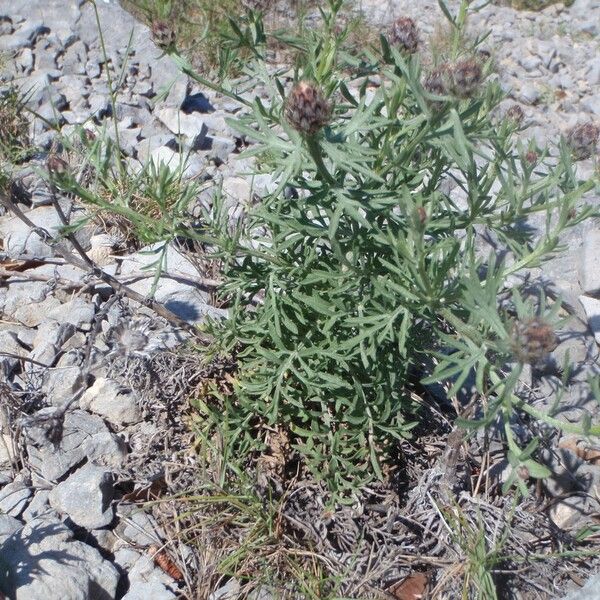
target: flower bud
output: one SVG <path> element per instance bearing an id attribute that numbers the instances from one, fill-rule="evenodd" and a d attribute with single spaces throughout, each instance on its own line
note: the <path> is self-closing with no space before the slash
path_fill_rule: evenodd
<path id="1" fill-rule="evenodd" d="M 429 73 L 424 80 L 424 88 L 429 92 L 436 95 L 446 95 L 447 93 L 448 70 L 447 65 L 441 65 Z"/>
<path id="2" fill-rule="evenodd" d="M 176 32 L 167 22 L 160 20 L 154 20 L 151 25 L 151 32 L 154 43 L 161 49 L 166 50 L 174 46 L 176 39 Z"/>
<path id="3" fill-rule="evenodd" d="M 536 317 L 526 321 L 518 321 L 514 324 L 512 334 L 512 348 L 516 358 L 523 363 L 536 364 L 544 360 L 558 346 L 558 339 L 553 329 L 542 318 Z"/>
<path id="4" fill-rule="evenodd" d="M 47 160 L 46 166 L 48 171 L 51 175 L 60 176 L 64 175 L 68 170 L 68 164 L 62 159 L 55 154 L 51 154 Z"/>
<path id="5" fill-rule="evenodd" d="M 434 95 L 443 96 L 448 95 L 449 71 L 448 65 L 443 64 L 431 71 L 425 78 L 423 82 L 423 86 L 426 91 Z M 431 106 L 435 109 L 442 108 L 443 102 L 431 101 Z"/>
<path id="6" fill-rule="evenodd" d="M 538 160 L 538 156 L 536 152 L 532 150 L 529 150 L 525 155 L 525 160 L 528 164 L 532 166 L 536 164 Z"/>
<path id="7" fill-rule="evenodd" d="M 567 141 L 576 160 L 581 160 L 589 158 L 595 152 L 595 148 L 600 136 L 600 127 L 590 122 L 577 125 L 568 131 L 567 137 Z"/>
<path id="8" fill-rule="evenodd" d="M 414 19 L 407 17 L 399 17 L 391 26 L 389 37 L 390 44 L 410 54 L 417 52 L 419 42 L 418 31 Z"/>
<path id="9" fill-rule="evenodd" d="M 475 59 L 465 59 L 454 64 L 451 71 L 452 91 L 458 98 L 468 98 L 474 94 L 482 80 L 482 72 L 480 64 Z"/>
<path id="10" fill-rule="evenodd" d="M 286 101 L 285 108 L 285 116 L 288 122 L 300 133 L 309 135 L 313 135 L 323 127 L 329 123 L 331 116 L 331 107 L 319 88 L 313 83 L 306 81 L 301 81 L 293 87 Z"/>

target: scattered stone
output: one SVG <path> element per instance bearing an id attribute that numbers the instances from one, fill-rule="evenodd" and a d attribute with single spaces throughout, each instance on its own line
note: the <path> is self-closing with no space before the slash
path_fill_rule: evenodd
<path id="1" fill-rule="evenodd" d="M 85 543 L 73 540 L 73 533 L 66 525 L 51 517 L 38 517 L 16 530 L 14 522 L 5 523 L 5 530 L 12 531 L 4 540 L 1 547 L 3 566 L 9 574 L 3 581 L 3 590 L 8 597 L 17 600 L 29 600 L 45 598 L 57 598 L 77 600 L 104 600 L 115 597 L 119 576 L 117 569 L 102 557 L 98 551 Z"/>
<path id="2" fill-rule="evenodd" d="M 598 589 L 600 589 L 600 574 L 597 574 L 589 579 L 587 583 L 581 588 L 568 594 L 561 600 L 598 600 Z"/>
<path id="3" fill-rule="evenodd" d="M 104 527 L 110 524 L 114 516 L 114 511 L 112 506 L 113 492 L 113 476 L 103 468 L 91 463 L 87 463 L 64 481 L 58 484 L 49 494 L 49 502 L 52 507 L 59 512 L 67 515 L 75 524 L 88 529 L 94 529 Z"/>
<path id="4" fill-rule="evenodd" d="M 123 600 L 171 600 L 176 598 L 176 595 L 160 582 L 156 581 L 149 582 L 135 581 L 130 586 L 128 592 L 123 596 Z"/>
<path id="5" fill-rule="evenodd" d="M 162 146 L 152 151 L 150 155 L 150 160 L 152 160 L 157 168 L 164 165 L 169 167 L 171 171 L 181 171 L 185 179 L 194 178 L 201 174 L 204 169 L 204 164 L 200 158 L 192 154 L 187 155 L 177 152 L 166 146 Z"/>
<path id="6" fill-rule="evenodd" d="M 104 378 L 98 378 L 90 388 L 84 393 L 79 402 L 80 408 L 84 410 L 88 410 L 101 416 L 114 425 L 124 425 L 139 422 L 141 419 L 141 414 L 137 404 L 137 399 L 131 390 L 123 389 L 118 383 L 113 380 Z"/>
<path id="7" fill-rule="evenodd" d="M 136 510 L 127 517 L 122 520 L 127 524 L 123 531 L 123 537 L 135 545 L 142 547 L 146 547 L 160 542 L 160 540 L 165 539 L 165 533 L 152 516 L 141 510 Z"/>
<path id="8" fill-rule="evenodd" d="M 33 498 L 27 507 L 21 515 L 25 522 L 29 522 L 38 517 L 46 515 L 53 511 L 49 505 L 48 499 L 50 490 L 39 490 L 33 497 Z"/>
<path id="9" fill-rule="evenodd" d="M 240 584 L 237 580 L 232 578 L 225 585 L 221 587 L 217 590 L 209 595 L 208 600 L 235 600 L 239 597 L 241 588 Z"/>
<path id="10" fill-rule="evenodd" d="M 588 319 L 588 324 L 590 329 L 594 335 L 597 343 L 600 344 L 600 300 L 586 296 L 580 296 L 580 301 L 583 306 Z"/>
<path id="11" fill-rule="evenodd" d="M 32 494 L 31 489 L 19 478 L 0 489 L 0 512 L 13 517 L 19 517 L 25 509 Z"/>
<path id="12" fill-rule="evenodd" d="M 28 440 L 27 447 L 30 465 L 36 471 L 46 480 L 54 481 L 62 477 L 73 467 L 86 459 L 110 468 L 119 469 L 126 455 L 125 444 L 119 437 L 110 432 L 100 417 L 78 410 L 72 410 L 65 415 L 62 438 L 56 447 L 46 437 L 47 428 L 42 424 L 25 426 L 24 430 Z M 57 409 L 42 409 L 38 414 Z"/>
<path id="13" fill-rule="evenodd" d="M 89 329 L 95 313 L 95 309 L 93 304 L 78 297 L 57 307 L 48 313 L 48 318 L 56 321 L 62 324 L 70 324 L 77 328 L 84 331 Z"/>
<path id="14" fill-rule="evenodd" d="M 31 231 L 29 227 L 17 217 L 0 217 L 0 235 L 4 243 L 3 251 L 10 258 L 28 254 L 35 257 L 50 257 L 52 253 L 51 249 L 38 234 Z M 51 235 L 56 235 L 61 225 L 61 221 L 54 207 L 42 206 L 28 212 L 27 216 L 36 226 L 44 229 Z"/>
<path id="15" fill-rule="evenodd" d="M 48 403 L 53 406 L 60 406 L 71 401 L 82 385 L 81 376 L 81 369 L 77 366 L 70 366 L 64 367 L 59 365 L 58 367 L 47 370 L 44 374 L 43 378 L 42 391 L 45 393 Z"/>

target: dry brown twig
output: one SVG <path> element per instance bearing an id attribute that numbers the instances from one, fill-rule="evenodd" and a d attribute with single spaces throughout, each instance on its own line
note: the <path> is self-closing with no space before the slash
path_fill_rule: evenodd
<path id="1" fill-rule="evenodd" d="M 213 339 L 201 332 L 195 327 L 176 315 L 159 303 L 142 295 L 123 284 L 119 280 L 107 273 L 92 261 L 76 238 L 71 232 L 65 236 L 79 256 L 74 256 L 66 242 L 56 240 L 48 231 L 35 225 L 12 200 L 0 196 L 0 203 L 31 228 L 32 232 L 37 235 L 52 248 L 53 252 L 61 257 L 67 262 L 101 280 L 108 285 L 115 291 L 149 308 L 172 324 L 189 332 L 202 344 L 209 344 Z M 70 225 L 54 192 L 53 193 L 53 203 L 64 226 Z"/>

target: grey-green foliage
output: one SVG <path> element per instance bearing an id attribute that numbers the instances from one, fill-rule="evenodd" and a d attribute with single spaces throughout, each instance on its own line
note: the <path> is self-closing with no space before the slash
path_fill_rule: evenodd
<path id="1" fill-rule="evenodd" d="M 491 401 L 480 425 L 504 419 L 512 464 L 527 462 L 531 476 L 543 476 L 547 472 L 532 460 L 535 445 L 521 452 L 510 432 L 510 417 L 522 404 L 514 392 L 519 366 L 507 377 L 511 360 L 511 318 L 534 315 L 534 307 L 521 301 L 518 292 L 504 304 L 498 301 L 510 275 L 538 264 L 558 249 L 560 233 L 590 214 L 578 201 L 593 183 L 577 181 L 566 147 L 554 163 L 541 154 L 534 159 L 513 142 L 516 125 L 491 116 L 503 96 L 497 84 L 484 85 L 476 95 L 466 100 L 433 96 L 423 89 L 419 56 L 405 56 L 381 39 L 381 48 L 367 52 L 360 66 L 362 85 L 352 92 L 346 84 L 358 70 L 349 71 L 335 29 L 335 14 L 342 2 L 330 2 L 322 30 L 290 42 L 301 49 L 297 79 L 313 79 L 336 105 L 331 124 L 315 137 L 300 136 L 284 119 L 285 81 L 278 74 L 269 75 L 261 59 L 264 48 L 255 46 L 256 61 L 245 67 L 249 77 L 265 85 L 272 93 L 268 104 L 256 98 L 234 126 L 254 141 L 251 153 L 268 157 L 279 186 L 252 210 L 238 244 L 223 238 L 229 249 L 224 294 L 231 303 L 231 318 L 213 328 L 226 347 L 235 348 L 239 370 L 234 394 L 201 405 L 213 424 L 220 428 L 230 457 L 261 447 L 264 431 L 277 426 L 290 432 L 295 446 L 314 475 L 325 478 L 336 493 L 379 477 L 394 445 L 420 421 L 419 411 L 411 398 L 411 382 L 424 374 L 422 366 L 433 355 L 440 362 L 432 380 L 454 379 L 454 393 L 474 370 L 479 392 Z M 545 214 L 547 229 L 536 239 L 521 226 L 530 215 Z M 442 184 L 452 178 L 463 191 L 464 203 L 454 201 Z M 495 240 L 499 254 L 480 252 L 482 234 Z M 365 73 L 384 83 L 376 88 L 368 86 Z M 285 184 L 299 190 L 297 199 L 283 192 Z M 226 84 L 227 93 L 235 98 L 235 88 Z M 242 32 L 251 41 L 253 29 Z"/>

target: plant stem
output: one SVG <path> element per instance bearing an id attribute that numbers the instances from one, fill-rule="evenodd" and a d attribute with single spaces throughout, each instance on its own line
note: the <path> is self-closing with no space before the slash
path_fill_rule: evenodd
<path id="1" fill-rule="evenodd" d="M 169 54 L 179 69 L 186 75 L 205 86 L 248 107 L 252 107 L 252 103 L 235 93 L 225 89 L 220 85 L 212 82 L 196 73 L 189 62 L 176 52 Z"/>
<path id="2" fill-rule="evenodd" d="M 305 139 L 310 154 L 317 168 L 318 172 L 324 180 L 330 185 L 335 186 L 336 182 L 335 180 L 329 172 L 324 162 L 321 148 L 315 136 L 309 134 Z"/>

